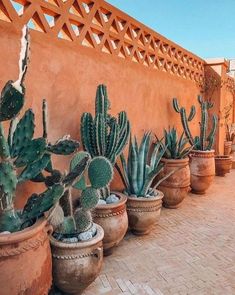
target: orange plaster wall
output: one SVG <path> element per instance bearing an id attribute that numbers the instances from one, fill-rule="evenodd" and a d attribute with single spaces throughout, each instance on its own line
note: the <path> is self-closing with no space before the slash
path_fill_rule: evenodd
<path id="1" fill-rule="evenodd" d="M 36 115 L 37 135 L 41 135 L 41 102 L 43 98 L 47 98 L 49 109 L 49 137 L 51 142 L 65 134 L 71 134 L 72 137 L 79 138 L 80 116 L 85 111 L 94 112 L 94 100 L 97 85 L 101 83 L 108 85 L 108 92 L 111 103 L 111 113 L 116 114 L 122 110 L 126 110 L 132 126 L 132 133 L 141 136 L 145 130 L 150 130 L 161 137 L 163 128 L 173 124 L 181 131 L 180 116 L 173 110 L 171 102 L 173 97 L 178 97 L 181 104 L 189 108 L 193 103 L 198 107 L 196 98 L 200 91 L 195 82 L 164 72 L 153 70 L 132 62 L 84 47 L 78 46 L 74 43 L 62 40 L 53 39 L 36 31 L 31 31 L 31 50 L 30 63 L 25 83 L 26 87 L 26 104 L 25 108 L 32 107 Z M 1 50 L 0 87 L 2 88 L 6 81 L 10 79 L 15 80 L 18 74 L 18 61 L 20 46 L 20 32 L 15 30 L 11 25 L 0 21 L 0 46 Z M 191 125 L 191 129 L 195 132 L 198 128 L 198 116 Z M 67 162 L 63 157 L 63 163 L 56 161 L 56 165 L 66 168 Z M 27 186 L 27 196 L 33 187 Z"/>

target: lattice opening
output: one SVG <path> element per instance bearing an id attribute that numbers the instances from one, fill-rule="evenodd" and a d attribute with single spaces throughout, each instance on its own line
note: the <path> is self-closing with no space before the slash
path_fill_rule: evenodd
<path id="1" fill-rule="evenodd" d="M 77 22 L 70 20 L 70 22 L 72 29 L 76 36 L 79 36 L 80 35 L 82 30 L 84 26 L 85 25 L 79 22 Z"/>
<path id="2" fill-rule="evenodd" d="M 127 28 L 127 29 L 124 36 L 125 39 L 132 41 L 132 37 L 131 33 L 130 28 Z"/>
<path id="3" fill-rule="evenodd" d="M 111 54 L 112 52 L 108 41 L 106 40 L 103 47 L 102 46 L 102 51 L 106 53 Z"/>
<path id="4" fill-rule="evenodd" d="M 110 41 L 113 48 L 115 51 L 117 49 L 120 41 L 121 40 L 115 39 L 110 38 Z"/>
<path id="5" fill-rule="evenodd" d="M 106 24 L 108 22 L 111 16 L 111 12 L 104 9 L 101 9 L 101 14 L 104 21 Z"/>
<path id="6" fill-rule="evenodd" d="M 94 4 L 94 2 L 90 1 L 86 1 L 82 2 L 82 5 L 86 13 L 89 14 L 90 13 L 92 8 Z"/>
<path id="7" fill-rule="evenodd" d="M 92 29 L 92 34 L 95 41 L 98 46 L 101 42 L 104 35 L 104 33 L 94 29 Z"/>
<path id="8" fill-rule="evenodd" d="M 164 54 L 168 52 L 169 46 L 167 43 L 164 43 L 160 45 L 160 49 L 163 54 L 164 52 Z"/>
<path id="9" fill-rule="evenodd" d="M 127 55 L 130 56 L 131 55 L 133 50 L 133 46 L 129 44 L 125 44 L 125 47 Z"/>
<path id="10" fill-rule="evenodd" d="M 38 13 L 36 11 L 34 14 L 29 21 L 28 20 L 27 26 L 31 29 L 42 32 L 45 32 L 45 29 L 43 24 Z"/>
<path id="11" fill-rule="evenodd" d="M 11 22 L 11 19 L 5 7 L 2 2 L 1 0 L 0 2 L 0 19 L 7 22 Z"/>
<path id="12" fill-rule="evenodd" d="M 144 40 L 145 44 L 148 44 L 150 42 L 151 36 L 150 34 L 145 34 L 144 36 Z"/>
<path id="13" fill-rule="evenodd" d="M 136 27 L 132 26 L 131 29 L 134 39 L 135 37 L 136 39 L 140 31 L 140 29 Z"/>
<path id="14" fill-rule="evenodd" d="M 59 32 L 58 34 L 58 38 L 70 41 L 72 41 L 72 37 L 66 24 L 64 24 L 62 28 Z"/>
<path id="15" fill-rule="evenodd" d="M 136 62 L 137 64 L 139 61 L 138 56 L 136 51 L 135 51 L 132 57 L 132 61 Z"/>
<path id="16" fill-rule="evenodd" d="M 117 21 L 120 31 L 123 31 L 125 26 L 127 22 L 125 20 L 118 18 Z"/>
<path id="17" fill-rule="evenodd" d="M 115 20 L 114 19 L 110 27 L 110 31 L 115 33 L 118 34 L 118 26 Z"/>
<path id="18" fill-rule="evenodd" d="M 153 42 L 155 43 L 155 46 L 158 50 L 160 48 L 161 42 L 159 39 L 157 39 Z"/>
<path id="19" fill-rule="evenodd" d="M 59 16 L 60 15 L 56 14 L 53 12 L 45 8 L 42 8 L 43 14 L 49 26 L 50 28 L 51 26 L 51 28 L 55 26 L 56 20 Z"/>
<path id="20" fill-rule="evenodd" d="M 153 51 L 155 50 L 154 43 L 152 39 L 149 44 L 149 49 Z"/>
<path id="21" fill-rule="evenodd" d="M 149 66 L 149 61 L 147 56 L 146 56 L 143 63 L 144 66 Z"/>
<path id="22" fill-rule="evenodd" d="M 141 46 L 145 46 L 144 37 L 142 33 L 141 33 L 139 37 L 138 42 Z"/>
<path id="23" fill-rule="evenodd" d="M 93 48 L 96 46 L 94 46 L 92 38 L 90 34 L 88 33 L 90 32 L 87 32 L 84 39 L 83 38 L 82 45 L 83 45 L 87 47 L 91 47 Z"/>
<path id="24" fill-rule="evenodd" d="M 102 21 L 99 13 L 98 10 L 92 20 L 93 25 L 94 24 L 102 27 L 103 26 L 102 23 Z"/>
<path id="25" fill-rule="evenodd" d="M 155 55 L 149 55 L 149 63 L 152 64 L 154 63 L 155 59 Z"/>
<path id="26" fill-rule="evenodd" d="M 126 58 L 125 51 L 123 47 L 122 45 L 118 54 L 118 56 L 122 58 Z"/>
<path id="27" fill-rule="evenodd" d="M 70 7 L 69 12 L 74 15 L 81 17 L 83 17 L 82 11 L 80 7 L 77 2 L 74 2 L 72 6 Z"/>
<path id="28" fill-rule="evenodd" d="M 10 0 L 11 3 L 13 7 L 19 16 L 23 15 L 24 12 L 27 6 L 29 6 L 29 3 L 26 1 L 18 1 Z"/>

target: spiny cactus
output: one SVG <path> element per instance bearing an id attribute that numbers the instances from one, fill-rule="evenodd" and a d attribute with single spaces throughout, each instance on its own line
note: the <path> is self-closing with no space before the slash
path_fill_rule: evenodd
<path id="1" fill-rule="evenodd" d="M 191 109 L 189 116 L 187 117 L 185 108 L 183 107 L 179 107 L 178 101 L 175 97 L 173 100 L 173 106 L 176 112 L 180 113 L 182 125 L 184 129 L 186 136 L 190 142 L 191 146 L 194 146 L 194 149 L 199 150 L 205 151 L 207 150 L 211 150 L 214 144 L 215 136 L 217 125 L 218 120 L 216 115 L 214 114 L 213 113 L 212 122 L 212 127 L 210 132 L 207 136 L 208 126 L 208 110 L 212 108 L 214 104 L 208 101 L 204 101 L 201 96 L 198 96 L 198 101 L 200 105 L 201 110 L 201 114 L 200 131 L 200 136 L 195 136 L 195 138 L 193 138 L 192 134 L 189 128 L 188 122 L 192 121 L 195 115 L 196 111 L 195 106 L 192 106 Z"/>
<path id="2" fill-rule="evenodd" d="M 48 142 L 47 135 L 47 121 L 46 115 L 47 107 L 45 99 L 43 102 L 43 136 L 35 139 L 33 138 L 35 126 L 34 119 L 34 114 L 31 109 L 27 110 L 20 120 L 17 117 L 23 107 L 25 98 L 25 88 L 23 84 L 27 69 L 28 64 L 29 44 L 28 28 L 24 27 L 21 42 L 21 49 L 19 65 L 19 76 L 16 82 L 8 81 L 1 92 L 0 103 L 0 155 L 1 159 L 0 168 L 0 231 L 8 231 L 12 232 L 20 230 L 33 222 L 52 206 L 57 202 L 66 187 L 73 184 L 74 179 L 79 178 L 80 167 L 76 167 L 76 171 L 71 172 L 63 178 L 56 178 L 56 182 L 54 181 L 55 177 L 51 162 L 51 157 L 52 153 L 67 155 L 73 153 L 79 145 L 78 141 L 71 140 L 66 137 L 61 140 L 54 145 Z M 45 192 L 39 195 L 33 194 L 29 199 L 22 213 L 17 212 L 14 208 L 14 202 L 17 185 L 28 180 L 45 182 L 50 180 L 50 184 Z M 5 135 L 3 127 L 1 121 L 11 120 L 7 139 Z M 51 174 L 51 179 L 43 175 L 44 169 Z"/>
<path id="3" fill-rule="evenodd" d="M 179 139 L 178 138 L 177 130 L 174 127 L 172 128 L 169 127 L 168 132 L 165 128 L 164 131 L 164 143 L 157 138 L 157 143 L 161 143 L 161 149 L 165 150 L 163 157 L 169 159 L 183 159 L 187 157 L 192 150 L 193 150 L 194 146 L 188 146 L 190 147 L 185 146 L 187 145 L 189 141 L 185 136 L 184 132 L 183 131 Z"/>
<path id="4" fill-rule="evenodd" d="M 107 158 L 112 164 L 114 166 L 116 162 L 117 157 L 121 154 L 124 148 L 127 143 L 130 133 L 130 125 L 127 116 L 126 112 L 123 111 L 118 114 L 118 119 L 111 116 L 108 112 L 110 108 L 110 102 L 107 93 L 107 89 L 105 85 L 99 85 L 97 89 L 96 95 L 95 106 L 95 115 L 93 119 L 92 114 L 88 113 L 83 113 L 81 120 L 81 137 L 84 150 L 88 151 L 92 157 L 98 156 L 102 156 Z M 107 198 L 110 193 L 109 187 L 101 189 L 102 198 Z M 100 172 L 101 174 L 103 170 L 101 168 Z"/>
<path id="5" fill-rule="evenodd" d="M 134 140 L 130 139 L 129 147 L 129 151 L 127 161 L 122 153 L 121 157 L 122 171 L 118 166 L 118 171 L 122 179 L 126 189 L 126 193 L 129 195 L 135 195 L 138 197 L 144 197 L 148 194 L 149 195 L 153 194 L 155 189 L 160 183 L 176 171 L 173 171 L 160 180 L 155 186 L 151 188 L 151 185 L 155 177 L 162 171 L 163 165 L 160 161 L 164 154 L 166 150 L 166 148 L 161 149 L 161 145 L 159 142 L 155 144 L 153 151 L 151 152 L 150 142 L 151 136 L 151 132 L 145 133 L 139 146 L 138 145 L 136 137 L 134 137 Z"/>
<path id="6" fill-rule="evenodd" d="M 61 210 L 55 210 L 53 218 L 51 222 L 57 233 L 67 234 L 71 235 L 72 234 L 76 235 L 86 231 L 92 226 L 92 218 L 90 210 L 92 210 L 97 204 L 99 200 L 100 196 L 100 190 L 104 187 L 108 185 L 112 179 L 113 168 L 111 164 L 106 158 L 101 156 L 91 159 L 89 153 L 81 151 L 76 154 L 71 161 L 70 166 L 71 171 L 80 163 L 85 159 L 83 158 L 89 158 L 86 166 L 78 182 L 73 184 L 73 188 L 81 190 L 80 203 L 79 207 L 74 211 L 72 201 L 71 190 L 66 191 L 61 198 L 59 203 L 63 210 L 64 214 L 63 219 L 61 216 Z M 85 172 L 89 173 L 88 174 L 88 178 L 90 183 L 91 184 L 87 185 L 85 179 Z M 100 176 L 96 179 L 94 187 L 93 178 L 99 175 L 101 167 L 103 171 Z M 58 219 L 61 220 L 58 226 Z"/>

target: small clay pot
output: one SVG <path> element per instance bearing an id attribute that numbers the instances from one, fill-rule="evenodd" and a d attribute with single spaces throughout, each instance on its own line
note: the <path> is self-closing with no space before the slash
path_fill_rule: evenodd
<path id="1" fill-rule="evenodd" d="M 224 155 L 230 155 L 232 150 L 232 141 L 225 141 L 224 144 Z"/>
<path id="2" fill-rule="evenodd" d="M 158 195 L 150 198 L 140 197 L 128 197 L 127 204 L 127 210 L 129 225 L 129 227 L 134 234 L 139 235 L 144 235 L 149 234 L 154 227 L 158 222 L 160 215 L 162 204 L 163 192 L 156 190 L 157 194 Z"/>
<path id="3" fill-rule="evenodd" d="M 103 262 L 103 250 L 102 241 L 104 234 L 103 229 L 97 224 L 97 232 L 95 236 L 91 239 L 87 241 L 75 243 L 65 243 L 57 240 L 51 236 L 50 239 L 52 254 L 53 276 L 53 281 L 56 286 L 57 287 L 66 294 L 72 294 L 77 295 L 82 293 L 95 279 L 99 275 Z"/>
<path id="4" fill-rule="evenodd" d="M 189 162 L 191 177 L 191 185 L 192 193 L 199 194 L 205 194 L 206 190 L 209 188 L 212 183 L 214 179 L 215 173 L 215 169 L 214 150 L 206 151 L 193 150 L 190 154 L 190 162 Z"/>
<path id="5" fill-rule="evenodd" d="M 121 242 L 125 235 L 128 228 L 128 219 L 126 209 L 127 196 L 117 192 L 113 192 L 119 199 L 118 203 L 99 205 L 97 205 L 92 214 L 94 222 L 98 224 L 103 228 L 104 232 L 104 237 L 103 241 L 104 253 L 105 256 L 112 254 L 114 248 Z"/>
<path id="6" fill-rule="evenodd" d="M 48 294 L 52 281 L 52 268 L 51 253 L 48 234 L 53 229 L 47 223 L 46 219 L 41 219 L 32 226 L 18 232 L 10 234 L 1 234 L 0 239 L 0 295 L 17 295 L 21 294 L 28 295 L 39 295 Z"/>
<path id="7" fill-rule="evenodd" d="M 232 167 L 232 157 L 227 155 L 222 155 L 224 156 L 216 156 L 215 159 L 215 163 L 216 175 L 219 176 L 225 176 L 226 173 L 229 173 Z"/>
<path id="8" fill-rule="evenodd" d="M 159 185 L 158 189 L 164 193 L 163 202 L 163 206 L 172 209 L 178 208 L 188 193 L 190 185 L 190 178 L 189 161 L 188 157 L 184 159 L 167 159 L 163 158 L 160 162 L 164 163 L 164 169 L 163 171 L 159 176 L 160 179 L 174 170 L 177 171 L 170 176 Z"/>

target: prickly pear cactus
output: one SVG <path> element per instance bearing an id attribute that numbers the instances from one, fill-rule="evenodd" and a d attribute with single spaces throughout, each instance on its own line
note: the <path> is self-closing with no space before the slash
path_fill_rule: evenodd
<path id="1" fill-rule="evenodd" d="M 197 136 L 193 137 L 191 132 L 189 128 L 189 124 L 188 123 L 193 120 L 194 117 L 196 112 L 195 106 L 192 106 L 191 109 L 190 113 L 187 117 L 186 111 L 184 107 L 179 107 L 178 101 L 175 97 L 173 100 L 173 107 L 177 113 L 180 113 L 181 118 L 181 122 L 185 132 L 186 137 L 188 138 L 189 142 L 196 150 L 200 150 L 204 151 L 212 149 L 214 144 L 216 130 L 218 121 L 217 117 L 214 113 L 212 119 L 212 126 L 211 130 L 208 135 L 208 110 L 212 108 L 214 104 L 208 101 L 204 101 L 201 96 L 198 96 L 198 101 L 200 105 L 201 113 L 201 122 L 199 123 L 200 127 L 200 136 Z"/>

